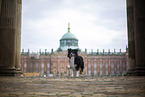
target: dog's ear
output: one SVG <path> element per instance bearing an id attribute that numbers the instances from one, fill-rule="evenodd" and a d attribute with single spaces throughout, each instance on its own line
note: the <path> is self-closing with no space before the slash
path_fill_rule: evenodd
<path id="1" fill-rule="evenodd" d="M 69 54 L 72 50 L 70 49 L 68 49 Z"/>

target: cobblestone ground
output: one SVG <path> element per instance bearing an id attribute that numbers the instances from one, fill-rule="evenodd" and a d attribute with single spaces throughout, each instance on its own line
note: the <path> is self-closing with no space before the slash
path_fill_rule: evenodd
<path id="1" fill-rule="evenodd" d="M 42 97 L 40 96 L 47 97 L 145 97 L 145 77 L 115 77 L 109 78 L 105 77 L 95 78 L 86 78 L 88 77 L 80 78 L 71 78 L 67 77 L 59 78 L 39 78 L 21 77 L 0 77 L 0 97 Z"/>

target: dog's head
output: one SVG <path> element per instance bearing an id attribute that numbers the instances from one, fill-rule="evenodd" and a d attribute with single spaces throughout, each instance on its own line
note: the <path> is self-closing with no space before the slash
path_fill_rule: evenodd
<path id="1" fill-rule="evenodd" d="M 78 56 L 78 49 L 68 49 L 68 57 L 70 58 L 72 55 L 77 56 Z"/>
<path id="2" fill-rule="evenodd" d="M 78 54 L 78 49 L 73 49 L 73 53 L 77 58 Z"/>

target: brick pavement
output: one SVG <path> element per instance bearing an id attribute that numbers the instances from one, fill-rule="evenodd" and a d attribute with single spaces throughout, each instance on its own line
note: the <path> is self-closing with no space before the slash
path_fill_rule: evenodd
<path id="1" fill-rule="evenodd" d="M 145 77 L 115 77 L 109 78 L 111 77 L 90 78 L 86 77 L 82 78 L 71 78 L 67 77 L 59 78 L 60 77 L 54 78 L 44 78 L 20 77 L 0 77 L 0 97 L 42 97 L 40 96 L 47 97 L 145 97 Z"/>

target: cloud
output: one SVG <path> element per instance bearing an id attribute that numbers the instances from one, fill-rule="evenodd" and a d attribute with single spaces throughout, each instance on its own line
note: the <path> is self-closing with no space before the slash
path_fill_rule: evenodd
<path id="1" fill-rule="evenodd" d="M 41 49 L 47 49 L 51 50 L 53 47 L 55 51 L 59 46 L 59 41 L 63 35 L 67 32 L 67 23 L 70 22 L 71 26 L 71 31 L 79 40 L 79 47 L 84 50 L 85 48 L 92 49 L 90 48 L 94 49 L 101 48 L 99 49 L 107 48 L 105 49 L 121 48 L 125 50 L 125 47 L 127 43 L 127 38 L 126 40 L 127 35 L 126 28 L 125 0 L 89 0 L 91 1 L 85 0 L 51 0 L 25 0 L 24 2 L 23 0 L 23 5 L 22 36 L 22 48 L 26 48 L 24 49 L 30 48 L 32 52 L 33 51 L 38 52 L 40 48 Z M 120 45 L 117 44 L 118 41 Z"/>

